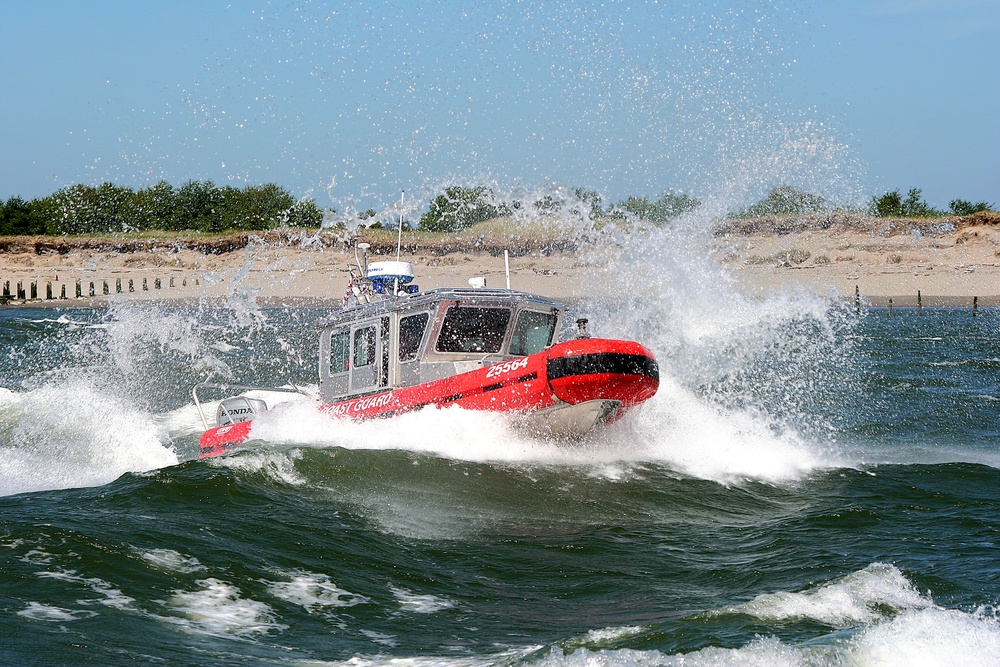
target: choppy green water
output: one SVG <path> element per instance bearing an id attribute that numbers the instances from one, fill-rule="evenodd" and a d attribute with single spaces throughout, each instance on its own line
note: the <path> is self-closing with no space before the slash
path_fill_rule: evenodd
<path id="1" fill-rule="evenodd" d="M 1000 312 L 941 310 L 854 315 L 802 298 L 744 305 L 727 316 L 685 318 L 670 307 L 590 313 L 597 333 L 635 337 L 654 348 L 665 372 L 660 392 L 636 417 L 575 447 L 526 439 L 494 415 L 432 410 L 372 424 L 335 424 L 302 406 L 261 426 L 259 442 L 241 453 L 207 462 L 193 461 L 200 426 L 188 391 L 208 374 L 253 382 L 313 381 L 312 327 L 322 310 L 120 307 L 105 311 L 0 310 L 0 338 L 12 348 L 0 367 L 0 533 L 0 664 L 192 664 L 702 665 L 991 664 L 999 663 L 1000 532 Z"/>

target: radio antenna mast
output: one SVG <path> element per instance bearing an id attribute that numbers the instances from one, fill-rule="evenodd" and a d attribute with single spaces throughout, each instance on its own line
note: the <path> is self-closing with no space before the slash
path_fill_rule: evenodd
<path id="1" fill-rule="evenodd" d="M 400 261 L 401 251 L 401 237 L 403 222 L 403 213 L 404 197 L 405 191 L 401 191 L 400 207 L 399 212 L 397 247 L 397 262 Z"/>
<path id="2" fill-rule="evenodd" d="M 401 194 L 399 210 L 398 231 L 397 242 L 397 264 L 400 260 L 401 256 L 401 238 L 403 222 L 403 211 L 405 191 L 401 191 Z M 393 296 L 399 296 L 399 279 L 397 275 L 394 281 Z"/>

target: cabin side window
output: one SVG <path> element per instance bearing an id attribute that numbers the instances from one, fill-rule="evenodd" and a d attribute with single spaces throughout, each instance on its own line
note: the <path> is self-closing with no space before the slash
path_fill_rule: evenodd
<path id="1" fill-rule="evenodd" d="M 374 325 L 357 329 L 353 333 L 353 363 L 355 368 L 371 365 L 375 360 L 375 347 L 376 343 L 375 326 Z"/>
<path id="2" fill-rule="evenodd" d="M 420 313 L 401 318 L 399 326 L 399 362 L 413 361 L 418 356 L 420 346 L 429 318 L 429 313 Z"/>
<path id="3" fill-rule="evenodd" d="M 453 352 L 498 353 L 502 345 L 508 324 L 511 318 L 510 308 L 455 306 L 449 308 L 442 324 L 436 347 L 437 352 Z"/>
<path id="4" fill-rule="evenodd" d="M 550 312 L 543 312 L 524 310 L 519 314 L 514 328 L 509 351 L 513 355 L 524 356 L 542 351 L 551 344 L 557 320 L 556 315 Z"/>
<path id="5" fill-rule="evenodd" d="M 330 342 L 330 374 L 336 374 L 343 373 L 348 371 L 350 367 L 349 334 L 346 330 L 332 334 Z"/>

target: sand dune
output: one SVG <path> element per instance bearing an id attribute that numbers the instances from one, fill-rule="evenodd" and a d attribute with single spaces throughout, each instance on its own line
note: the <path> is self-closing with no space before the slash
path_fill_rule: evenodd
<path id="1" fill-rule="evenodd" d="M 248 295 L 265 300 L 337 303 L 342 297 L 354 255 L 345 234 L 288 232 L 259 236 L 241 235 L 211 240 L 74 240 L 18 238 L 0 239 L 0 285 L 5 303 L 29 302 L 56 305 L 98 305 L 109 299 L 175 299 L 230 298 Z M 808 224 L 768 221 L 717 226 L 706 250 L 716 262 L 734 273 L 747 293 L 758 295 L 777 289 L 799 288 L 852 300 L 856 290 L 872 305 L 915 305 L 919 290 L 925 305 L 968 305 L 975 296 L 982 305 L 1000 305 L 1000 217 L 994 214 L 958 224 L 928 222 L 920 226 L 858 224 L 858 219 Z M 405 236 L 404 253 L 416 268 L 420 287 L 465 286 L 469 277 L 486 276 L 488 286 L 505 287 L 503 247 L 513 248 L 510 266 L 512 287 L 556 297 L 575 298 L 596 294 L 601 282 L 585 279 L 614 259 L 613 248 L 602 254 L 584 241 L 567 242 L 552 234 L 516 239 L 469 233 L 460 238 Z M 395 234 L 367 234 L 375 259 L 395 258 Z"/>

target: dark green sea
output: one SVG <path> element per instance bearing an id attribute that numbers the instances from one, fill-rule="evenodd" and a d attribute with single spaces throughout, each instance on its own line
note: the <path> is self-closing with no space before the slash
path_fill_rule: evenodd
<path id="1" fill-rule="evenodd" d="M 116 305 L 103 310 L 0 309 L 0 665 L 247 665 L 637 667 L 652 665 L 1000 665 L 1000 312 L 939 309 L 854 312 L 807 295 L 785 294 L 753 301 L 719 290 L 715 299 L 690 299 L 696 286 L 618 305 L 584 306 L 595 334 L 635 338 L 652 348 L 661 362 L 661 391 L 641 411 L 576 445 L 535 440 L 512 429 L 501 416 L 433 409 L 373 423 L 338 422 L 298 404 L 261 422 L 255 443 L 228 457 L 196 461 L 200 423 L 189 390 L 207 377 L 253 383 L 315 385 L 315 322 L 328 312 L 321 308 L 261 308 L 242 302 L 210 306 Z"/>

